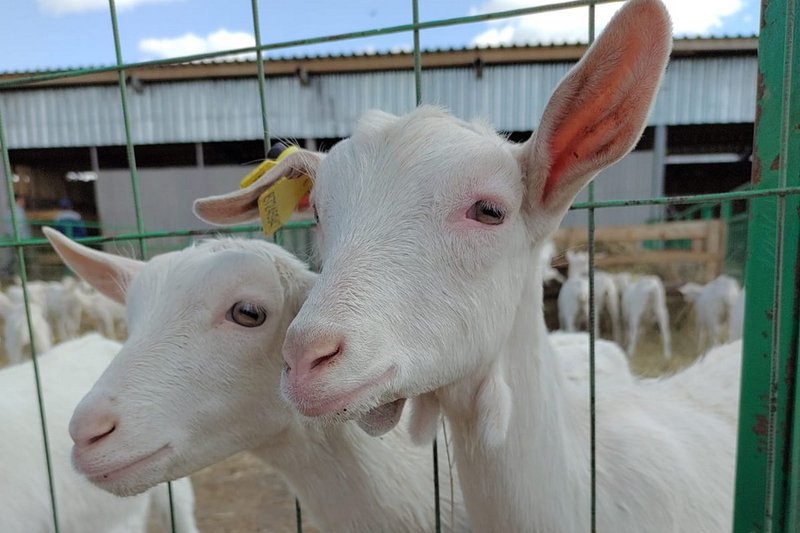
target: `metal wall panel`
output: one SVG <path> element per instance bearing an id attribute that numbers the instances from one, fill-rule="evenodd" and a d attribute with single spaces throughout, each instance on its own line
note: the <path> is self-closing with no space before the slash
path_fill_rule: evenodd
<path id="1" fill-rule="evenodd" d="M 262 137 L 257 83 L 255 79 L 208 79 L 191 81 L 145 84 L 140 91 L 129 89 L 129 104 L 135 144 L 225 141 L 256 139 Z M 272 77 L 267 79 L 267 105 L 272 136 L 292 138 L 348 137 L 357 117 L 367 109 L 377 108 L 397 114 L 412 110 L 415 100 L 413 71 L 389 71 L 347 74 L 311 75 L 307 86 L 294 77 Z M 18 148 L 121 145 L 125 143 L 118 89 L 114 86 L 90 86 L 3 91 L 0 96 L 10 148 Z M 445 106 L 462 119 L 486 118 L 502 131 L 526 131 L 533 130 L 553 88 L 570 67 L 569 63 L 533 63 L 484 67 L 480 78 L 473 68 L 434 69 L 423 71 L 424 102 Z M 687 124 L 753 122 L 755 114 L 756 57 L 680 58 L 671 62 L 651 117 L 650 124 Z"/>

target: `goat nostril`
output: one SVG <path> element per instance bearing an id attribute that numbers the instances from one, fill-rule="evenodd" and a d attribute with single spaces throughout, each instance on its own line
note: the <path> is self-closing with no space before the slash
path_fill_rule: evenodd
<path id="1" fill-rule="evenodd" d="M 335 351 L 329 354 L 319 358 L 315 360 L 311 363 L 310 369 L 312 370 L 319 366 L 324 364 L 331 360 L 337 356 L 341 353 L 341 345 L 336 347 Z"/>
<path id="2" fill-rule="evenodd" d="M 94 436 L 87 440 L 87 445 L 91 445 L 103 439 L 112 433 L 113 433 L 116 428 L 116 425 L 112 425 L 110 429 L 104 433 Z"/>

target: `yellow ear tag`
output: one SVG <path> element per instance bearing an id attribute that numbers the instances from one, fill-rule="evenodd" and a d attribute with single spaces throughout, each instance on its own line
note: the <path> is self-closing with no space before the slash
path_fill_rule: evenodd
<path id="1" fill-rule="evenodd" d="M 281 178 L 259 196 L 258 203 L 259 213 L 264 234 L 269 236 L 273 234 L 287 222 L 302 198 L 312 189 L 312 181 L 307 175 L 291 179 L 287 178 Z"/>
<path id="2" fill-rule="evenodd" d="M 254 169 L 245 176 L 240 182 L 240 189 L 244 189 L 253 183 L 259 178 L 265 174 L 290 154 L 296 152 L 297 148 L 293 146 L 289 146 L 284 149 L 275 159 L 266 159 Z"/>

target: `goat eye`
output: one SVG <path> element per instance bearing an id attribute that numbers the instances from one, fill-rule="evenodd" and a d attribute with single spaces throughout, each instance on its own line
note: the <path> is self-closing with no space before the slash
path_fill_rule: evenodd
<path id="1" fill-rule="evenodd" d="M 267 315 L 266 311 L 260 306 L 245 301 L 241 301 L 234 304 L 229 310 L 226 316 L 227 319 L 236 323 L 244 327 L 255 327 L 259 326 L 265 322 Z"/>
<path id="2" fill-rule="evenodd" d="M 492 225 L 500 225 L 504 220 L 505 216 L 505 212 L 502 207 L 485 200 L 480 200 L 471 206 L 467 213 L 467 218 L 475 220 L 483 224 Z"/>
<path id="3" fill-rule="evenodd" d="M 312 205 L 313 215 L 315 221 L 318 226 L 320 222 L 319 219 L 318 211 L 317 210 L 316 205 Z"/>

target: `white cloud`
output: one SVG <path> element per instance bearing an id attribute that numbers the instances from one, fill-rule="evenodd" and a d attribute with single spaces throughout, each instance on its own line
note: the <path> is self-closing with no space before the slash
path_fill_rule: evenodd
<path id="1" fill-rule="evenodd" d="M 252 34 L 245 32 L 231 32 L 224 28 L 202 37 L 193 33 L 189 33 L 173 38 L 152 38 L 144 39 L 139 42 L 139 50 L 150 58 L 168 58 L 249 47 L 255 46 L 255 40 Z M 255 53 L 235 55 L 238 58 L 253 58 Z"/>
<path id="2" fill-rule="evenodd" d="M 530 44 L 587 41 L 588 35 L 588 8 L 576 8 L 520 17 L 489 23 L 489 28 L 473 38 L 473 44 L 479 46 L 491 46 L 515 44 Z M 744 0 L 664 0 L 672 18 L 674 34 L 679 35 L 706 35 L 719 32 L 723 25 L 723 18 L 736 13 L 744 7 Z M 484 13 L 508 10 L 539 5 L 551 4 L 554 0 L 488 0 L 479 6 L 471 8 L 471 13 Z M 596 7 L 596 29 L 598 33 L 608 22 L 613 14 L 623 4 L 604 4 Z"/>
<path id="3" fill-rule="evenodd" d="M 108 0 L 37 0 L 37 4 L 40 10 L 48 14 L 57 15 L 97 10 L 107 10 L 109 6 Z M 123 10 L 130 9 L 142 4 L 166 2 L 176 0 L 116 0 L 116 6 L 117 10 Z"/>

